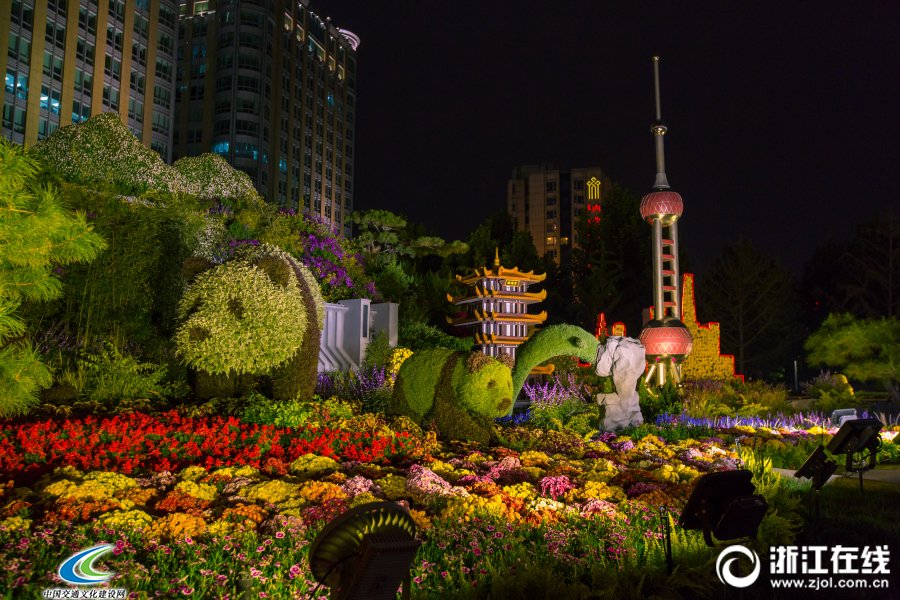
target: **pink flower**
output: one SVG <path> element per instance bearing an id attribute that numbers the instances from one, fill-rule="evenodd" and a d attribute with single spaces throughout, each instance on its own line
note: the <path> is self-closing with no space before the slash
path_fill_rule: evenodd
<path id="1" fill-rule="evenodd" d="M 285 533 L 281 531 L 279 531 L 275 533 L 275 537 L 279 539 L 281 539 L 285 537 Z"/>

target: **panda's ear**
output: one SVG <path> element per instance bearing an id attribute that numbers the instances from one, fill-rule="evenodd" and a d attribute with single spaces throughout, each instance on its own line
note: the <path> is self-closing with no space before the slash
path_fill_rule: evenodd
<path id="1" fill-rule="evenodd" d="M 256 262 L 256 266 L 266 274 L 272 282 L 281 287 L 287 287 L 294 274 L 290 264 L 286 261 L 276 256 L 267 255 L 262 257 Z"/>
<path id="2" fill-rule="evenodd" d="M 504 353 L 500 353 L 496 358 L 496 360 L 505 366 L 510 369 L 514 369 L 515 363 L 514 359 L 511 355 Z"/>
<path id="3" fill-rule="evenodd" d="M 195 256 L 191 256 L 182 264 L 182 277 L 189 283 L 199 274 L 215 266 L 212 262 L 204 258 Z"/>
<path id="4" fill-rule="evenodd" d="M 474 373 L 481 369 L 492 361 L 492 358 L 478 351 L 474 351 L 466 358 L 466 368 L 470 373 Z"/>

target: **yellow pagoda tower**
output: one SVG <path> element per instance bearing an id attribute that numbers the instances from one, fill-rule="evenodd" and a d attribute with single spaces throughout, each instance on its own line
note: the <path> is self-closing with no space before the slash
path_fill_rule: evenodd
<path id="1" fill-rule="evenodd" d="M 447 294 L 448 302 L 466 308 L 466 314 L 455 318 L 447 317 L 447 322 L 455 326 L 474 328 L 475 339 L 484 354 L 495 357 L 505 353 L 515 360 L 516 348 L 528 339 L 539 325 L 547 319 L 546 310 L 536 314 L 528 314 L 529 305 L 538 303 L 546 299 L 546 290 L 536 293 L 526 291 L 530 285 L 544 281 L 546 275 L 536 275 L 532 272 L 522 272 L 515 268 L 509 269 L 501 266 L 497 248 L 493 269 L 486 267 L 474 269 L 472 274 L 465 276 L 457 275 L 455 279 L 469 288 L 467 294 L 457 297 Z"/>

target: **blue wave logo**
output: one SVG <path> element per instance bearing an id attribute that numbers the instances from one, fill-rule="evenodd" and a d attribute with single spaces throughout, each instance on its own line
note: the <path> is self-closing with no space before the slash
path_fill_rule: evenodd
<path id="1" fill-rule="evenodd" d="M 106 582 L 116 574 L 111 572 L 102 572 L 95 570 L 93 563 L 101 556 L 114 548 L 113 544 L 102 544 L 81 551 L 73 555 L 59 566 L 58 575 L 64 582 L 75 585 L 92 585 Z"/>

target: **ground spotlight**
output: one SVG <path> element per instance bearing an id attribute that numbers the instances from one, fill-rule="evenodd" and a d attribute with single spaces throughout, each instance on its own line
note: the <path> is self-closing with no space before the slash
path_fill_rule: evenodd
<path id="1" fill-rule="evenodd" d="M 812 453 L 798 470 L 794 474 L 794 478 L 808 478 L 812 480 L 814 490 L 820 490 L 837 468 L 835 461 L 829 458 L 825 453 L 825 448 L 820 444 Z"/>
<path id="2" fill-rule="evenodd" d="M 394 600 L 398 588 L 403 582 L 403 597 L 408 599 L 410 567 L 420 543 L 415 538 L 415 523 L 407 511 L 394 503 L 378 502 L 361 505 L 336 518 L 321 531 L 311 545 L 309 555 L 310 568 L 317 581 L 331 588 L 331 600 Z"/>
<path id="3" fill-rule="evenodd" d="M 880 439 L 879 434 L 882 424 L 879 420 L 869 418 L 844 421 L 840 428 L 827 445 L 826 449 L 832 454 L 846 454 L 846 472 L 851 473 L 855 472 L 859 474 L 860 489 L 861 493 L 863 489 L 863 472 L 875 467 L 877 453 L 880 446 Z"/>
<path id="4" fill-rule="evenodd" d="M 762 496 L 755 494 L 756 489 L 752 481 L 752 473 L 745 469 L 708 473 L 699 479 L 679 519 L 679 525 L 685 529 L 703 531 L 705 543 L 709 546 L 713 546 L 713 536 L 722 541 L 755 536 L 759 526 L 768 509 L 768 504 Z"/>

